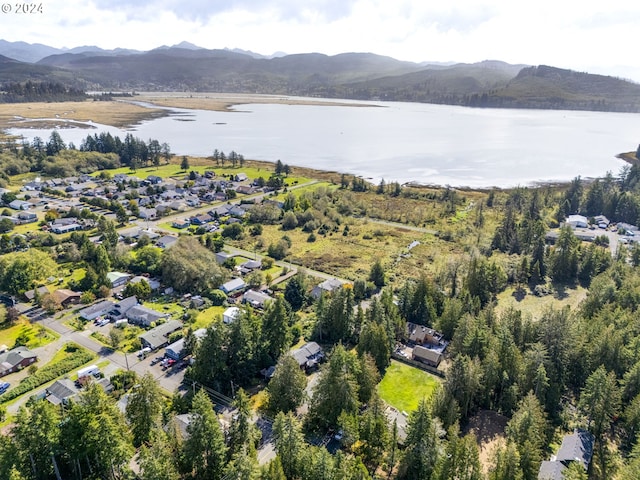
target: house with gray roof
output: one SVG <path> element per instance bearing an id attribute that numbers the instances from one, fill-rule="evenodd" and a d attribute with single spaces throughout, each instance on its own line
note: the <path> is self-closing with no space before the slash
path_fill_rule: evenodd
<path id="1" fill-rule="evenodd" d="M 184 337 L 167 346 L 165 350 L 165 356 L 169 358 L 173 359 L 177 361 L 183 359 L 186 355 L 184 348 Z M 204 327 L 193 332 L 196 339 L 201 339 L 205 336 L 207 331 Z"/>
<path id="2" fill-rule="evenodd" d="M 107 300 L 103 300 L 81 310 L 80 310 L 79 314 L 80 318 L 89 321 L 94 321 L 98 316 L 104 315 L 108 313 L 113 309 L 114 305 L 112 301 Z"/>
<path id="3" fill-rule="evenodd" d="M 442 352 L 432 349 L 426 348 L 417 344 L 413 349 L 412 356 L 414 360 L 418 361 L 437 368 L 440 363 L 442 359 Z"/>
<path id="4" fill-rule="evenodd" d="M 564 473 L 571 463 L 576 462 L 580 464 L 587 472 L 593 455 L 594 441 L 594 437 L 589 431 L 578 429 L 572 433 L 564 436 L 560 447 L 556 455 L 552 456 L 549 461 L 543 461 L 540 467 L 538 475 L 538 480 L 564 480 Z"/>
<path id="5" fill-rule="evenodd" d="M 158 326 L 150 330 L 139 336 L 143 347 L 148 347 L 152 350 L 155 350 L 168 344 L 169 336 L 174 332 L 182 328 L 183 324 L 177 320 L 170 320 L 165 323 Z"/>
<path id="6" fill-rule="evenodd" d="M 46 399 L 51 403 L 55 405 L 67 405 L 69 401 L 78 395 L 80 391 L 71 380 L 67 378 L 62 378 L 64 379 L 57 380 L 45 390 Z"/>
<path id="7" fill-rule="evenodd" d="M 321 347 L 315 342 L 310 342 L 297 349 L 289 353 L 297 361 L 300 367 L 306 371 L 310 370 L 317 366 L 324 358 L 324 353 Z"/>
<path id="8" fill-rule="evenodd" d="M 274 300 L 273 298 L 265 293 L 259 291 L 253 290 L 247 290 L 243 295 L 243 302 L 249 304 L 254 308 L 258 308 L 263 309 L 268 301 Z"/>
<path id="9" fill-rule="evenodd" d="M 139 304 L 130 308 L 126 311 L 125 316 L 129 321 L 131 323 L 141 325 L 147 327 L 151 326 L 152 323 L 156 323 L 162 319 L 169 318 L 169 314 L 157 311 L 144 306 L 144 305 Z"/>
<path id="10" fill-rule="evenodd" d="M 218 288 L 228 295 L 232 293 L 243 289 L 246 287 L 246 283 L 240 278 L 235 278 L 225 283 Z"/>
<path id="11" fill-rule="evenodd" d="M 134 295 L 129 297 L 125 298 L 116 303 L 110 313 L 111 316 L 116 319 L 122 319 L 128 311 L 135 306 L 138 305 L 138 300 Z"/>
<path id="12" fill-rule="evenodd" d="M 324 293 L 330 293 L 334 291 L 343 286 L 343 282 L 337 278 L 333 278 L 324 281 L 312 289 L 311 294 L 313 298 L 317 299 Z"/>
<path id="13" fill-rule="evenodd" d="M 107 273 L 107 279 L 111 284 L 113 289 L 118 287 L 125 285 L 131 277 L 131 275 L 126 273 L 113 271 Z"/>
<path id="14" fill-rule="evenodd" d="M 26 347 L 20 346 L 7 352 L 0 354 L 0 377 L 19 371 L 37 361 L 37 355 Z"/>

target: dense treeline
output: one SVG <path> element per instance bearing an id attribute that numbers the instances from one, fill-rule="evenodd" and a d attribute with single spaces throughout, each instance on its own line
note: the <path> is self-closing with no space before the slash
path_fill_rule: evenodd
<path id="1" fill-rule="evenodd" d="M 50 102 L 78 101 L 82 101 L 88 98 L 87 94 L 82 90 L 73 87 L 69 87 L 57 82 L 47 81 L 38 82 L 29 80 L 23 83 L 7 83 L 0 85 L 0 103 Z"/>

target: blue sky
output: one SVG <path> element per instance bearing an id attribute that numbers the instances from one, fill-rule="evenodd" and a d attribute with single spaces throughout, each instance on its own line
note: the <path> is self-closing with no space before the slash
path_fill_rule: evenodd
<path id="1" fill-rule="evenodd" d="M 119 47 L 145 50 L 186 41 L 207 48 L 239 48 L 265 54 L 279 51 L 289 53 L 318 52 L 329 54 L 348 52 L 371 52 L 411 61 L 470 62 L 493 59 L 514 63 L 545 64 L 591 72 L 615 75 L 640 81 L 640 70 L 634 50 L 640 30 L 640 2 L 625 0 L 592 1 L 538 0 L 534 3 L 515 0 L 150 0 L 43 0 L 43 14 L 0 14 L 0 38 L 70 48 L 83 45 L 96 45 L 106 49 Z"/>

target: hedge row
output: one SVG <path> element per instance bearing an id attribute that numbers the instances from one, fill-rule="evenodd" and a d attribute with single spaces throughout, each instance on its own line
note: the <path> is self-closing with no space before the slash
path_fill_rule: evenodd
<path id="1" fill-rule="evenodd" d="M 17 397 L 61 376 L 88 362 L 93 359 L 94 354 L 74 344 L 67 344 L 66 349 L 72 355 L 55 363 L 45 365 L 33 374 L 25 378 L 15 387 L 0 397 L 0 403 L 5 403 L 12 400 Z"/>

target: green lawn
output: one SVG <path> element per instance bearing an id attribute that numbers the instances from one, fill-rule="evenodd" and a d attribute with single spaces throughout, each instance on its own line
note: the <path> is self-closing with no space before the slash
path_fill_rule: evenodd
<path id="1" fill-rule="evenodd" d="M 392 360 L 391 364 L 387 370 L 384 377 L 378 387 L 380 397 L 386 402 L 400 411 L 410 412 L 416 409 L 422 399 L 429 399 L 440 383 L 438 378 L 420 369 Z"/>
<path id="2" fill-rule="evenodd" d="M 18 337 L 21 337 L 26 340 L 26 346 L 29 348 L 35 348 L 43 346 L 58 338 L 58 335 L 54 332 L 46 328 L 39 325 L 33 325 L 28 322 L 22 321 L 11 327 L 0 330 L 0 344 L 3 344 L 10 348 L 14 346 Z"/>
<path id="3" fill-rule="evenodd" d="M 208 327 L 212 322 L 218 318 L 221 318 L 224 311 L 227 307 L 219 306 L 212 306 L 212 307 L 202 310 L 198 315 L 192 327 L 195 330 Z"/>

